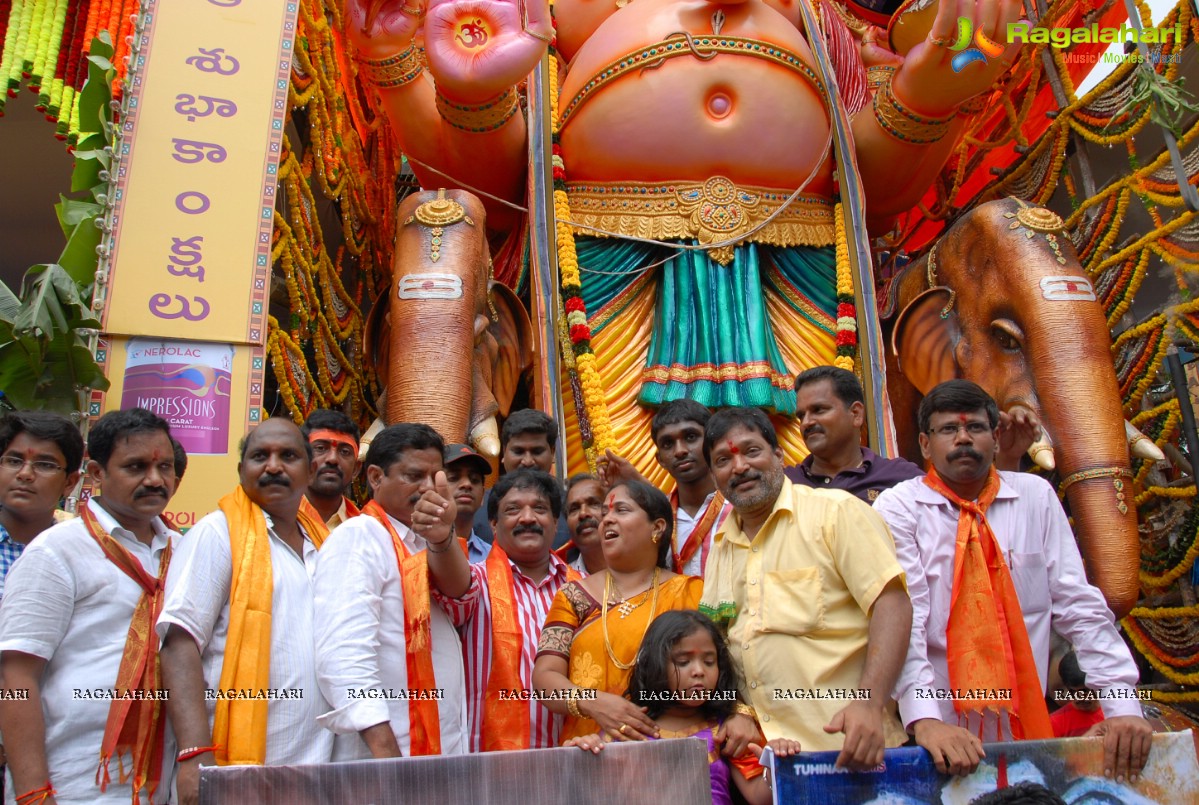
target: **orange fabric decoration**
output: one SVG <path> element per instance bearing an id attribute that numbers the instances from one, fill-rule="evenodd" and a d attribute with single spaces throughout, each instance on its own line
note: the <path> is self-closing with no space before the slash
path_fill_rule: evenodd
<path id="1" fill-rule="evenodd" d="M 298 516 L 301 524 L 318 550 L 331 532 L 321 515 L 305 496 L 301 500 Z M 348 498 L 345 499 L 347 519 L 357 516 L 361 513 Z"/>
<path id="2" fill-rule="evenodd" d="M 362 513 L 372 517 L 383 526 L 391 537 L 399 566 L 404 600 L 405 632 L 405 649 L 409 689 L 436 690 L 436 682 L 430 647 L 431 636 L 430 611 L 431 601 L 426 552 L 411 553 L 398 534 L 385 510 L 377 501 L 372 500 L 363 507 Z M 438 704 L 436 700 L 421 700 L 409 698 L 410 751 L 413 756 L 440 754 L 440 728 Z"/>
<path id="3" fill-rule="evenodd" d="M 162 688 L 158 641 L 154 628 L 162 609 L 165 579 L 173 548 L 169 541 L 161 557 L 158 578 L 149 575 L 139 561 L 102 528 L 88 505 L 81 508 L 81 518 L 90 535 L 96 540 L 108 560 L 143 589 L 131 619 L 115 686 L 119 693 L 136 690 L 155 692 Z M 163 758 L 163 745 L 165 722 L 162 703 L 152 695 L 148 699 L 138 700 L 131 698 L 114 699 L 111 703 L 101 747 L 96 778 L 103 793 L 110 782 L 109 767 L 113 755 L 131 754 L 133 761 L 131 771 L 126 773 L 122 764 L 119 780 L 122 785 L 133 775 L 133 804 L 138 805 L 142 789 L 151 800 L 160 781 Z"/>
<path id="4" fill-rule="evenodd" d="M 1014 739 L 1045 739 L 1054 737 L 1020 605 L 1009 571 L 985 515 L 999 492 L 1000 478 L 993 466 L 977 502 L 962 499 L 947 486 L 932 467 L 924 479 L 925 484 L 949 500 L 959 509 L 950 610 L 947 628 L 947 661 L 951 688 L 982 691 L 982 697 L 954 699 L 958 715 L 988 710 L 1007 711 Z M 1012 690 L 1011 700 L 997 700 L 990 697 L 1000 690 Z"/>
<path id="5" fill-rule="evenodd" d="M 530 749 L 531 728 L 529 702 L 501 695 L 500 691 L 524 690 L 526 684 L 520 679 L 521 656 L 525 638 L 518 619 L 512 569 L 506 553 L 495 542 L 485 564 L 492 621 L 492 655 L 483 707 L 481 746 L 483 751 Z M 572 568 L 568 568 L 566 582 L 581 580 L 581 575 Z"/>
<path id="6" fill-rule="evenodd" d="M 676 552 L 672 544 L 671 550 L 673 565 L 673 572 L 681 574 L 685 565 L 691 560 L 702 545 L 705 535 L 709 534 L 712 528 L 724 507 L 725 499 L 718 489 L 699 520 L 683 545 L 682 550 Z M 679 507 L 677 489 L 671 493 L 670 500 L 672 507 L 676 511 L 675 526 L 676 531 L 678 526 L 677 513 Z"/>

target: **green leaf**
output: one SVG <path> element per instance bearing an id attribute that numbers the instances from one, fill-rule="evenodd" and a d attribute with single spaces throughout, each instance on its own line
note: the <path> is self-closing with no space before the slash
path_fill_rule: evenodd
<path id="1" fill-rule="evenodd" d="M 103 212 L 103 206 L 91 201 L 75 199 L 60 195 L 60 202 L 55 207 L 60 225 L 65 235 L 69 236 L 72 229 L 86 219 L 90 222 L 90 220 Z"/>
<path id="2" fill-rule="evenodd" d="M 5 323 L 11 324 L 12 320 L 20 312 L 21 306 L 21 302 L 18 296 L 4 283 L 0 281 L 0 319 Z"/>
<path id="3" fill-rule="evenodd" d="M 89 218 L 76 225 L 70 235 L 66 246 L 59 259 L 59 263 L 73 281 L 80 286 L 89 286 L 94 280 L 97 264 L 96 249 L 103 237 L 103 232 L 94 225 L 93 219 Z"/>
<path id="4" fill-rule="evenodd" d="M 113 69 L 110 60 L 113 55 L 113 49 L 105 31 L 91 42 L 87 80 L 79 95 L 79 124 L 81 141 L 85 134 L 92 132 L 104 132 L 104 123 L 112 121 L 111 98 L 111 84 Z"/>

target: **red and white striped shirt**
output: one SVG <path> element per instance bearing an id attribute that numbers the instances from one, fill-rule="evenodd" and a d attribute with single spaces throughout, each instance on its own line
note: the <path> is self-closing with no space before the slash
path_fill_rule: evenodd
<path id="1" fill-rule="evenodd" d="M 483 706 L 492 660 L 492 617 L 486 563 L 470 565 L 471 581 L 469 589 L 461 598 L 449 598 L 432 586 L 432 596 L 458 629 L 463 641 L 470 752 L 481 752 Z M 520 678 L 526 690 L 532 689 L 532 672 L 540 634 L 555 595 L 567 580 L 567 564 L 551 553 L 548 575 L 539 583 L 532 581 L 510 560 L 518 621 L 524 638 L 520 658 Z M 541 703 L 530 699 L 530 748 L 549 748 L 558 746 L 562 717 L 554 714 Z"/>

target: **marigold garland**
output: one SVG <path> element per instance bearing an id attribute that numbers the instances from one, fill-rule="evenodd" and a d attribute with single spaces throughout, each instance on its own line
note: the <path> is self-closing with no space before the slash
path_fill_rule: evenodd
<path id="1" fill-rule="evenodd" d="M 589 463 L 594 469 L 597 458 L 615 445 L 602 379 L 598 370 L 596 357 L 591 347 L 591 332 L 587 322 L 587 312 L 582 295 L 580 270 L 571 222 L 571 215 L 566 186 L 565 164 L 560 143 L 560 120 L 558 74 L 558 57 L 554 40 L 549 49 L 548 79 L 552 122 L 552 162 L 556 240 L 563 307 L 566 314 L 566 324 L 585 409 L 579 416 L 584 449 Z M 592 436 L 588 441 L 584 418 Z"/>
<path id="2" fill-rule="evenodd" d="M 849 260 L 848 243 L 844 218 L 845 210 L 841 203 L 837 203 L 835 209 L 836 299 L 837 303 L 835 341 L 836 349 L 835 366 L 850 371 L 854 371 L 858 343 L 856 309 L 853 286 L 852 267 Z"/>

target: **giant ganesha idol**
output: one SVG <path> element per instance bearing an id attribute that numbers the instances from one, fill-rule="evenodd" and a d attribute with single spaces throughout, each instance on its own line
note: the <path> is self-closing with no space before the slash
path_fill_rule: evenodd
<path id="1" fill-rule="evenodd" d="M 651 407 L 685 395 L 709 406 L 758 405 L 786 418 L 795 412 L 794 376 L 806 367 L 834 362 L 836 329 L 835 180 L 828 93 L 803 26 L 800 0 L 705 2 L 694 0 L 557 0 L 552 15 L 541 0 L 349 0 L 346 28 L 359 60 L 359 76 L 378 91 L 397 138 L 424 187 L 458 185 L 482 196 L 490 229 L 516 232 L 520 217 L 490 196 L 523 206 L 526 196 L 526 128 L 516 89 L 543 56 L 556 28 L 560 75 L 560 146 L 594 352 L 617 445 L 650 477 L 658 476 L 647 436 Z M 1020 14 L 1019 0 L 941 3 L 929 33 L 900 58 L 873 41 L 882 33 L 849 17 L 841 7 L 825 0 L 811 10 L 820 19 L 856 144 L 856 163 L 873 221 L 883 221 L 915 204 L 943 164 L 962 125 L 959 106 L 989 87 L 1016 55 L 1015 45 L 1000 57 L 955 74 L 950 65 L 960 14 L 972 15 L 974 27 L 993 38 Z M 796 427 L 783 421 L 782 435 L 792 459 L 803 454 Z M 574 411 L 568 410 L 571 457 L 582 458 Z"/>

